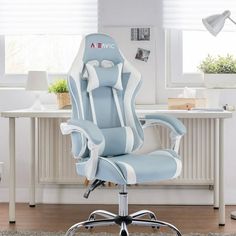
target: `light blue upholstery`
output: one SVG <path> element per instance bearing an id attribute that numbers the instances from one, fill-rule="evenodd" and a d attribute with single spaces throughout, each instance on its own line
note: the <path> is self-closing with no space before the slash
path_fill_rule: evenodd
<path id="1" fill-rule="evenodd" d="M 79 120 L 69 120 L 68 123 L 70 125 L 79 127 L 83 132 L 87 134 L 89 138 L 94 144 L 98 145 L 104 142 L 104 137 L 101 131 L 95 124 L 90 121 L 86 120 L 81 120 L 81 119 Z"/>
<path id="2" fill-rule="evenodd" d="M 118 48 L 116 43 L 113 38 L 103 34 L 91 34 L 86 36 L 85 43 L 85 53 L 81 56 L 83 57 L 82 59 L 85 64 L 89 61 L 92 60 L 97 60 L 100 62 L 104 60 L 108 60 L 112 61 L 115 65 L 119 63 L 124 61 L 124 59 L 120 53 L 119 48 Z"/>
<path id="3" fill-rule="evenodd" d="M 138 118 L 135 111 L 135 97 L 141 85 L 141 75 L 123 56 L 114 40 L 110 36 L 102 34 L 92 34 L 86 36 L 81 43 L 80 49 L 75 59 L 68 75 L 68 83 L 72 104 L 72 117 L 70 121 L 61 124 L 61 130 L 63 134 L 71 134 L 72 146 L 72 153 L 77 160 L 76 169 L 78 174 L 87 178 L 91 183 L 83 196 L 87 199 L 91 191 L 105 182 L 112 182 L 121 185 L 121 190 L 119 194 L 119 213 L 117 214 L 102 210 L 93 211 L 90 215 L 87 221 L 80 222 L 75 224 L 69 228 L 65 236 L 74 236 L 77 230 L 81 227 L 90 228 L 98 226 L 110 226 L 116 224 L 120 227 L 120 236 L 129 236 L 127 225 L 131 224 L 144 226 L 157 227 L 168 227 L 176 232 L 177 236 L 181 236 L 180 231 L 174 226 L 169 223 L 158 220 L 154 212 L 148 210 L 144 210 L 129 214 L 128 211 L 128 194 L 126 190 L 126 185 L 131 184 L 154 182 L 172 179 L 177 177 L 181 174 L 182 164 L 178 151 L 181 137 L 185 134 L 186 130 L 182 123 L 175 118 L 163 116 L 147 116 L 142 127 L 141 122 Z M 142 146 L 144 139 L 143 127 L 156 124 L 165 125 L 171 129 L 171 145 L 170 149 L 158 150 L 145 154 L 135 154 L 134 152 Z M 148 220 L 144 219 L 144 216 L 149 216 Z"/>
<path id="4" fill-rule="evenodd" d="M 142 146 L 144 140 L 143 129 L 135 111 L 135 98 L 141 84 L 141 75 L 123 56 L 120 52 L 114 40 L 109 36 L 101 34 L 93 34 L 85 37 L 81 44 L 80 51 L 76 57 L 68 76 L 68 81 L 72 104 L 72 121 L 68 121 L 68 125 L 75 125 L 84 129 L 89 136 L 91 141 L 95 144 L 95 149 L 91 150 L 88 147 L 87 138 L 79 132 L 73 132 L 71 136 L 72 140 L 72 152 L 76 158 L 80 157 L 76 165 L 78 174 L 92 179 L 96 179 L 113 182 L 119 184 L 133 184 L 165 180 L 177 177 L 181 171 L 181 161 L 176 151 L 172 150 L 158 150 L 151 153 L 139 155 L 131 153 Z M 170 127 L 177 135 L 181 136 L 185 134 L 186 130 L 182 123 L 178 120 L 172 117 L 160 116 L 146 116 L 152 122 L 156 121 Z M 94 68 L 99 79 L 97 83 L 96 89 L 88 89 L 88 84 L 91 78 L 91 73 L 86 73 L 86 63 L 94 60 L 98 61 L 99 66 Z M 121 83 L 122 89 L 114 89 L 117 79 L 117 64 L 122 64 Z M 115 66 L 108 68 L 103 68 L 101 62 L 105 60 L 112 61 Z M 92 159 L 92 163 L 93 167 L 89 169 L 90 174 L 86 173 Z M 84 73 L 88 75 L 88 78 L 83 77 Z"/>
<path id="5" fill-rule="evenodd" d="M 155 182 L 163 180 L 171 179 L 178 176 L 180 173 L 182 167 L 177 164 L 181 163 L 178 155 L 171 150 L 157 150 L 157 151 L 147 154 L 140 155 L 130 154 L 107 158 L 100 158 L 97 173 L 96 178 L 101 180 L 108 181 L 119 184 L 129 184 L 151 182 L 155 181 Z M 83 161 L 76 164 L 78 174 L 84 176 L 84 167 L 86 160 Z M 129 175 L 127 165 L 132 168 L 135 174 L 135 179 L 129 179 Z M 178 173 L 175 171 L 178 170 Z"/>
<path id="6" fill-rule="evenodd" d="M 114 127 L 116 128 L 111 128 L 101 129 L 102 132 L 105 139 L 105 146 L 103 151 L 99 154 L 105 157 L 108 156 L 112 156 L 121 155 L 127 153 L 126 148 L 126 144 L 131 141 L 128 137 L 126 131 L 128 127 Z"/>
<path id="7" fill-rule="evenodd" d="M 96 66 L 94 66 L 87 64 L 86 67 L 88 71 L 88 77 L 89 81 L 88 82 L 87 91 L 89 92 L 97 88 L 102 87 L 111 87 L 116 89 L 121 90 L 123 89 L 122 85 L 121 76 L 122 67 L 122 63 L 119 63 L 119 64 L 109 68 L 105 68 Z"/>
<path id="8" fill-rule="evenodd" d="M 186 129 L 182 122 L 176 118 L 171 116 L 163 115 L 146 115 L 145 118 L 146 119 L 154 123 L 159 123 L 169 127 L 171 129 L 176 133 L 179 135 L 183 135 L 186 134 Z"/>

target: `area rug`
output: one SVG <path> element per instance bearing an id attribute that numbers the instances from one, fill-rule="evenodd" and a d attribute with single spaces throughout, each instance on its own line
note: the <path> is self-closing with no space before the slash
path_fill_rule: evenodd
<path id="1" fill-rule="evenodd" d="M 19 231 L 0 231 L 0 236 L 64 236 L 65 234 L 65 232 L 47 232 Z M 225 233 L 211 233 L 205 234 L 195 233 L 192 233 L 188 234 L 183 234 L 183 236 L 236 236 L 236 233 L 231 234 Z M 77 233 L 76 236 L 116 236 L 120 234 L 118 233 L 99 233 L 85 232 L 87 233 L 82 232 L 81 233 Z M 130 236 L 175 236 L 175 234 L 159 233 L 130 233 Z"/>

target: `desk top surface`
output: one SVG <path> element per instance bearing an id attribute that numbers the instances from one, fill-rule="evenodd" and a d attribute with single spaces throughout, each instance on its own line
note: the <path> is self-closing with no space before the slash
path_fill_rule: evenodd
<path id="1" fill-rule="evenodd" d="M 146 115 L 155 114 L 171 115 L 176 117 L 179 118 L 231 118 L 232 116 L 232 112 L 224 111 L 196 111 L 174 110 L 165 110 L 155 109 L 137 108 L 136 111 L 139 117 L 142 118 Z M 16 110 L 4 111 L 0 113 L 1 117 L 12 118 L 24 117 L 35 118 L 70 118 L 71 116 L 71 110 L 67 110 L 51 109 L 39 110 L 24 109 L 20 110 Z"/>

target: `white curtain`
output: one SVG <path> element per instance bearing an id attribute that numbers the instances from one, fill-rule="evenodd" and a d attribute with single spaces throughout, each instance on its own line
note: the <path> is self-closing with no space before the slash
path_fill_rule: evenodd
<path id="1" fill-rule="evenodd" d="M 44 34 L 85 34 L 93 32 L 97 32 L 97 0 L 0 0 L 0 35 Z"/>
<path id="2" fill-rule="evenodd" d="M 163 27 L 171 29 L 194 30 L 203 30 L 204 28 L 202 22 L 202 18 L 215 14 L 219 14 L 226 10 L 230 10 L 232 19 L 236 19 L 236 0 L 163 0 Z M 227 20 L 225 24 L 224 30 L 231 30 L 235 31 L 236 27 L 233 23 Z"/>

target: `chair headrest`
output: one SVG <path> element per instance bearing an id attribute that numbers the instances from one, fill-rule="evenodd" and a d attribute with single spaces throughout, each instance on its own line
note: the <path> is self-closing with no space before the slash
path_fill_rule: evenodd
<path id="1" fill-rule="evenodd" d="M 94 60 L 102 61 L 103 60 L 108 60 L 113 61 L 114 64 L 118 64 L 124 60 L 118 48 L 116 43 L 113 38 L 107 35 L 103 34 L 90 34 L 85 37 L 85 45 L 83 59 L 84 64 L 85 64 L 89 61 Z"/>

